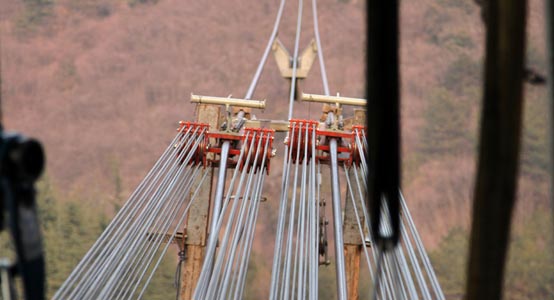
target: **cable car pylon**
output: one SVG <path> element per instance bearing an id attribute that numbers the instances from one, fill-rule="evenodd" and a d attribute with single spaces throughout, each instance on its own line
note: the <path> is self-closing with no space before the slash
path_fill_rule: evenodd
<path id="1" fill-rule="evenodd" d="M 285 3 L 281 0 L 273 30 L 264 53 L 244 98 L 204 96 L 192 94 L 189 100 L 197 106 L 196 122 L 181 122 L 176 136 L 161 157 L 106 230 L 55 295 L 53 299 L 138 299 L 142 297 L 170 244 L 179 245 L 178 283 L 178 299 L 243 299 L 248 269 L 261 202 L 268 198 L 262 195 L 265 180 L 269 177 L 272 157 L 276 155 L 273 145 L 276 131 L 286 133 L 280 196 L 268 199 L 278 202 L 279 209 L 277 219 L 271 278 L 268 299 L 319 299 L 319 270 L 330 263 L 329 239 L 327 235 L 326 198 L 331 199 L 337 300 L 358 299 L 360 266 L 365 265 L 373 283 L 369 292 L 379 299 L 445 299 L 404 199 L 400 197 L 402 211 L 400 233 L 402 242 L 387 254 L 375 245 L 374 229 L 365 202 L 367 187 L 365 180 L 372 169 L 367 162 L 369 149 L 364 124 L 366 99 L 330 95 L 318 26 L 316 0 L 311 1 L 314 20 L 314 39 L 301 56 L 299 50 L 303 1 L 299 1 L 294 53 L 291 57 L 278 39 L 277 34 Z M 271 49 L 276 53 L 283 76 L 290 81 L 289 110 L 285 120 L 258 119 L 253 117 L 251 109 L 264 109 L 267 101 L 251 100 Z M 297 80 L 306 77 L 317 56 L 323 87 L 323 95 L 301 93 Z M 321 103 L 323 117 L 319 120 L 294 119 L 294 105 L 298 100 Z M 384 206 L 379 232 L 385 235 L 393 233 L 392 218 Z M 342 106 L 354 106 L 354 116 L 344 117 Z M 324 178 L 322 169 L 329 167 L 329 176 Z M 330 196 L 322 189 L 323 185 L 330 187 Z"/>

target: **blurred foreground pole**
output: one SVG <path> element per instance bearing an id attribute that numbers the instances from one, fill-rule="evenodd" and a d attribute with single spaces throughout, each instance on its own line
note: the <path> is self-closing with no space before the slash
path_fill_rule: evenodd
<path id="1" fill-rule="evenodd" d="M 546 0 L 546 35 L 547 57 L 548 61 L 547 72 L 548 94 L 550 106 L 549 109 L 549 122 L 550 129 L 549 133 L 550 145 L 550 192 L 551 210 L 552 215 L 551 219 L 553 228 L 552 232 L 554 235 L 554 87 L 553 83 L 554 75 L 554 50 L 553 52 L 554 40 L 554 0 Z M 554 244 L 550 246 L 553 247 L 550 251 L 554 251 Z M 554 238 L 551 240 L 554 242 Z"/>
<path id="2" fill-rule="evenodd" d="M 3 90 L 2 79 L 3 72 L 2 65 L 2 51 L 3 45 L 2 40 L 2 28 L 0 25 L 0 129 L 3 129 L 3 122 L 2 103 Z"/>
<path id="3" fill-rule="evenodd" d="M 522 112 L 523 78 L 525 46 L 526 0 L 490 0 L 486 2 L 485 18 L 487 31 L 486 38 L 486 50 L 484 96 L 482 110 L 477 179 L 475 185 L 471 234 L 466 300 L 484 299 L 489 300 L 501 299 L 505 261 L 508 245 L 512 213 L 516 195 Z"/>
<path id="4" fill-rule="evenodd" d="M 367 5 L 367 103 L 367 129 L 369 170 L 368 181 L 368 207 L 374 240 L 381 249 L 389 250 L 395 246 L 399 237 L 399 225 L 400 151 L 399 76 L 399 0 L 368 0 Z M 380 231 L 381 213 L 386 206 L 389 211 L 392 233 L 386 236 Z"/>

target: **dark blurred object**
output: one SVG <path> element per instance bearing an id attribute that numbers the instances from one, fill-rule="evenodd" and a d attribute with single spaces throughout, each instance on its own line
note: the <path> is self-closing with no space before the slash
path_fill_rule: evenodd
<path id="1" fill-rule="evenodd" d="M 477 5 L 481 7 L 481 18 L 484 23 L 486 23 L 486 20 L 488 12 L 489 5 L 488 0 L 474 0 L 474 1 Z"/>
<path id="2" fill-rule="evenodd" d="M 530 67 L 526 67 L 524 71 L 524 80 L 529 83 L 533 85 L 545 85 L 547 80 L 545 75 L 541 74 L 537 71 L 534 69 Z"/>
<path id="3" fill-rule="evenodd" d="M 368 55 L 367 84 L 367 122 L 369 158 L 368 199 L 372 231 L 375 241 L 381 249 L 390 250 L 398 243 L 399 237 L 400 216 L 399 212 L 400 164 L 400 139 L 399 88 L 399 18 L 399 5 L 397 0 L 372 0 L 367 3 L 368 32 L 367 47 Z M 386 235 L 380 229 L 381 220 L 388 217 L 392 228 L 392 233 Z M 385 209 L 388 213 L 384 214 Z"/>
<path id="4" fill-rule="evenodd" d="M 525 46 L 525 32 L 527 1 L 512 1 L 488 0 L 483 2 L 486 8 L 486 48 L 483 104 L 481 118 L 481 127 L 477 174 L 474 193 L 470 251 L 468 263 L 467 283 L 465 299 L 470 300 L 484 299 L 491 300 L 502 299 L 502 289 L 513 208 L 516 200 L 518 165 L 521 140 L 523 89 Z"/>
<path id="5" fill-rule="evenodd" d="M 553 48 L 554 44 L 554 3 L 551 1 L 546 1 L 545 17 L 547 58 L 548 58 L 547 65 L 547 74 L 548 78 L 552 78 L 548 82 L 548 87 L 549 109 L 550 113 L 549 128 L 550 152 L 550 162 L 549 169 L 551 178 L 550 183 L 550 200 L 552 217 L 551 220 L 553 229 L 554 229 L 554 180 L 551 179 L 554 175 L 554 92 L 552 80 L 554 77 L 554 52 Z M 551 251 L 554 251 L 554 237 L 551 244 Z M 554 235 L 554 230 L 550 231 Z"/>
<path id="6" fill-rule="evenodd" d="M 524 68 L 523 80 L 532 85 L 545 85 L 547 80 L 546 76 L 540 73 L 531 67 L 528 66 Z M 489 12 L 489 0 L 473 0 L 481 9 L 481 18 L 484 24 L 486 25 L 487 20 Z"/>
<path id="7" fill-rule="evenodd" d="M 13 277 L 18 276 L 22 277 L 24 295 L 25 299 L 39 300 L 44 299 L 45 285 L 45 274 L 43 250 L 35 200 L 35 183 L 43 171 L 44 163 L 44 154 L 41 144 L 37 141 L 15 133 L 4 133 L 0 127 L 0 232 L 5 228 L 6 224 L 9 229 L 15 246 L 16 260 L 12 266 L 3 259 L 0 265 L 0 280 L 2 280 L 2 295 L 5 300 L 17 298 L 13 284 Z M 7 216 L 5 224 L 4 216 Z"/>

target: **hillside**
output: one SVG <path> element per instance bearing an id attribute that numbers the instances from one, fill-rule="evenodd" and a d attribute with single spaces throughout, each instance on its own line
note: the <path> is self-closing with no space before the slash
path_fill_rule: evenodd
<path id="1" fill-rule="evenodd" d="M 244 96 L 272 28 L 278 1 L 94 0 L 0 0 L 0 15 L 4 126 L 9 129 L 24 132 L 43 141 L 47 150 L 49 180 L 67 197 L 95 203 L 108 213 L 132 192 L 173 136 L 178 121 L 193 119 L 194 106 L 188 102 L 190 93 L 223 96 Z M 402 2 L 401 44 L 403 165 L 403 190 L 427 248 L 436 249 L 443 238 L 454 228 L 466 228 L 469 221 L 481 93 L 480 81 L 484 33 L 478 10 L 472 0 L 406 0 Z M 364 97 L 364 1 L 321 0 L 319 4 L 319 23 L 331 92 L 354 97 Z M 547 205 L 546 136 L 545 88 L 527 86 L 525 141 L 517 219 L 520 223 L 535 211 Z M 269 60 L 254 98 L 267 99 L 268 109 L 255 113 L 258 117 L 284 119 L 288 90 L 287 82 L 281 78 L 274 62 Z M 541 71 L 545 61 L 542 1 L 532 0 L 530 8 L 528 63 Z M 292 50 L 296 17 L 296 2 L 287 5 L 279 37 Z M 314 68 L 302 86 L 304 91 L 317 93 L 322 91 L 318 66 L 314 63 Z M 294 117 L 319 118 L 320 107 L 313 104 L 297 104 Z M 306 3 L 303 25 L 302 45 L 307 45 L 312 36 L 311 10 Z M 279 163 L 275 163 L 264 193 L 279 194 Z M 256 255 L 266 260 L 272 244 L 271 235 L 256 240 Z M 267 220 L 275 220 L 273 213 L 276 202 L 269 201 L 261 212 Z M 273 224 L 261 224 L 257 231 L 271 233 Z"/>

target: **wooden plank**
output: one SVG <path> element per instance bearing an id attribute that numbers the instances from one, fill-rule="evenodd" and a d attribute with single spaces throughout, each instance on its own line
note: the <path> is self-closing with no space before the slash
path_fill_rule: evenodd
<path id="1" fill-rule="evenodd" d="M 278 120 L 256 119 L 258 120 L 247 120 L 245 123 L 244 127 L 262 128 L 266 128 L 273 129 L 277 132 L 288 132 L 289 130 L 289 121 L 279 120 Z"/>
<path id="2" fill-rule="evenodd" d="M 210 167 L 203 171 L 208 173 L 208 179 L 203 184 L 198 193 L 197 198 L 191 205 L 187 219 L 186 228 L 186 240 L 184 244 L 205 246 L 207 235 L 207 226 L 209 217 L 209 213 L 211 194 L 211 182 L 213 179 L 213 171 Z M 197 186 L 198 186 L 198 182 L 195 182 L 191 191 L 191 197 Z"/>
<path id="3" fill-rule="evenodd" d="M 346 193 L 345 198 L 344 218 L 343 229 L 343 237 L 345 245 L 347 244 L 356 245 L 360 245 L 364 243 L 360 235 L 354 207 L 349 193 Z M 356 208 L 358 212 L 362 225 L 365 220 L 362 209 L 361 204 L 357 203 Z M 354 179 L 354 174 L 352 170 L 349 170 L 349 177 Z"/>
<path id="4" fill-rule="evenodd" d="M 182 264 L 181 269 L 181 284 L 180 299 L 192 299 L 198 280 L 199 274 L 200 274 L 204 257 L 205 246 L 199 245 L 186 245 L 187 250 L 185 263 Z"/>
<path id="5" fill-rule="evenodd" d="M 346 277 L 348 289 L 348 300 L 358 300 L 359 298 L 358 288 L 359 284 L 360 260 L 362 248 L 362 245 L 345 244 L 344 247 L 345 261 L 346 273 Z"/>

